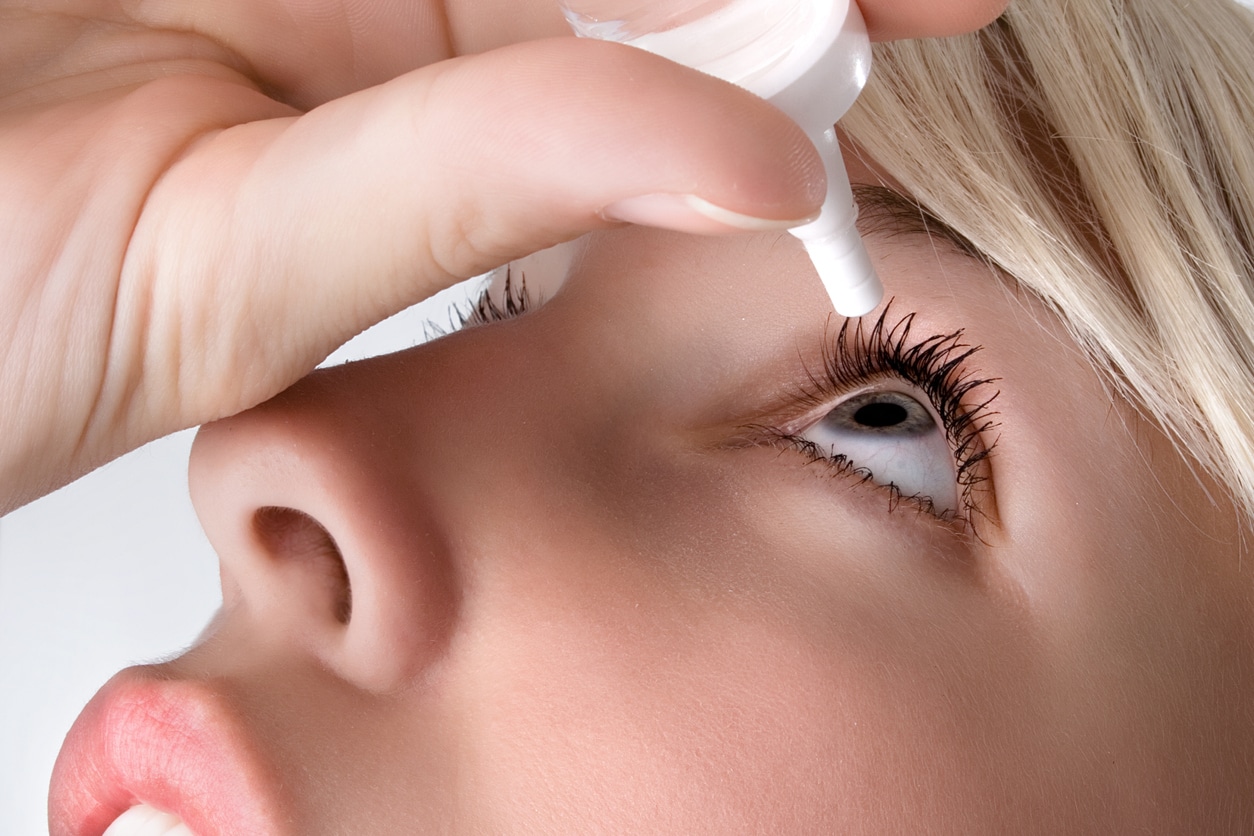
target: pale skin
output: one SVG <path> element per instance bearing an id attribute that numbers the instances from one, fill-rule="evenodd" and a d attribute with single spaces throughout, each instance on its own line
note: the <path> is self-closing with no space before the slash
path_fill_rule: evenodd
<path id="1" fill-rule="evenodd" d="M 594 235 L 581 249 L 570 277 L 546 304 L 513 320 L 472 328 L 408 352 L 313 374 L 273 401 L 202 430 L 192 457 L 192 488 L 198 511 L 222 560 L 224 608 L 198 647 L 176 662 L 122 676 L 173 678 L 210 703 L 249 745 L 251 774 L 291 833 L 538 832 L 1004 833 L 1219 832 L 1251 818 L 1251 592 L 1243 540 L 1250 534 L 1221 489 L 1201 480 L 1161 434 L 1116 398 L 1051 315 L 984 265 L 920 234 L 869 234 L 868 246 L 901 314 L 917 310 L 916 339 L 965 329 L 964 341 L 982 348 L 969 367 L 995 380 L 997 421 L 979 440 L 992 447 L 975 532 L 904 502 L 891 511 L 886 488 L 812 463 L 793 449 L 736 442 L 769 404 L 804 379 L 831 333 L 826 299 L 797 243 L 784 234 L 722 240 L 635 229 Z M 263 507 L 295 508 L 318 522 L 266 527 L 256 515 Z"/>
<path id="2" fill-rule="evenodd" d="M 0 513 L 14 508 L 151 439 L 253 406 L 292 384 L 353 334 L 455 281 L 607 224 L 607 209 L 622 199 L 656 194 L 695 195 L 732 211 L 777 223 L 806 218 L 822 200 L 823 170 L 803 134 L 776 111 L 739 90 L 635 51 L 553 37 L 569 34 L 554 0 L 381 3 L 268 0 L 224 3 L 53 0 L 0 3 L 0 370 Z M 870 1 L 864 8 L 877 37 L 899 37 L 970 30 L 992 19 L 1005 4 L 996 0 Z"/>
<path id="3" fill-rule="evenodd" d="M 588 241 L 571 277 L 546 305 L 516 320 L 469 330 L 417 350 L 299 379 L 348 335 L 451 282 L 560 240 L 613 226 L 605 208 L 637 194 L 694 194 L 744 215 L 782 222 L 810 215 L 821 192 L 817 162 L 789 122 L 743 93 L 632 52 L 566 40 L 509 43 L 554 34 L 561 20 L 523 4 L 215 4 L 209 16 L 191 4 L 60 4 L 61 16 L 3 6 L 0 137 L 5 235 L 0 507 L 11 508 L 150 438 L 226 415 L 200 435 L 191 472 L 195 503 L 222 561 L 224 608 L 196 648 L 175 662 L 122 675 L 176 680 L 246 742 L 248 770 L 281 833 L 544 832 L 1205 832 L 1250 819 L 1251 592 L 1242 546 L 1249 533 L 1227 498 L 1105 385 L 1050 315 L 979 263 L 919 236 L 867 238 L 899 312 L 917 311 L 919 336 L 965 329 L 980 376 L 995 378 L 997 420 L 975 532 L 891 498 L 886 488 L 811 464 L 794 449 L 743 443 L 746 428 L 814 365 L 830 328 L 827 304 L 797 244 L 783 234 L 715 239 L 636 229 L 602 231 Z M 944 34 L 988 21 L 998 4 L 865 4 L 877 35 Z M 265 527 L 258 510 L 295 508 L 316 522 Z M 561 127 L 557 149 L 528 127 Z"/>

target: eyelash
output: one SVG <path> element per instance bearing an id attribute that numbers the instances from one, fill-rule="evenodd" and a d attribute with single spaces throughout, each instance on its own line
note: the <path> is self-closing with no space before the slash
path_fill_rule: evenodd
<path id="1" fill-rule="evenodd" d="M 1000 393 L 997 389 L 971 404 L 972 396 L 996 382 L 996 378 L 981 378 L 967 367 L 980 348 L 963 343 L 964 330 L 911 342 L 916 313 L 908 313 L 889 325 L 892 308 L 891 300 L 869 330 L 863 319 L 845 319 L 834 339 L 830 338 L 831 319 L 823 341 L 822 367 L 818 373 L 806 367 L 807 384 L 787 399 L 792 411 L 822 409 L 849 395 L 855 389 L 877 379 L 899 378 L 919 389 L 938 414 L 954 456 L 962 510 L 948 514 L 938 513 L 927 496 L 906 496 L 894 485 L 883 486 L 891 493 L 890 511 L 904 499 L 943 519 L 953 518 L 973 527 L 976 515 L 984 516 L 976 493 L 986 480 L 985 465 L 998 441 L 983 442 L 999 426 L 992 405 Z M 526 312 L 534 304 L 522 275 L 516 284 L 508 266 L 499 305 L 486 288 L 472 305 L 452 310 L 455 329 L 512 319 Z M 830 456 L 812 441 L 777 427 L 755 425 L 747 428 L 804 453 L 811 461 L 832 466 L 843 474 L 857 474 L 864 481 L 873 481 L 873 474 L 842 455 Z"/>
<path id="2" fill-rule="evenodd" d="M 487 287 L 482 291 L 477 300 L 468 307 L 455 307 L 451 315 L 456 324 L 453 330 L 507 320 L 521 315 L 531 308 L 534 302 L 527 287 L 525 274 L 520 274 L 518 282 L 514 283 L 514 275 L 511 266 L 507 265 L 502 293 L 502 304 L 496 303 Z"/>
<path id="3" fill-rule="evenodd" d="M 449 305 L 444 323 L 432 317 L 423 322 L 423 342 L 428 342 L 471 327 L 512 319 L 524 313 L 534 305 L 535 301 L 526 285 L 525 274 L 520 274 L 518 282 L 514 283 L 512 268 L 506 265 L 502 301 L 499 305 L 486 285 L 472 301 L 459 302 Z"/>
<path id="4" fill-rule="evenodd" d="M 927 496 L 904 496 L 895 485 L 886 485 L 892 496 L 890 509 L 895 509 L 903 498 L 942 518 L 954 518 L 973 526 L 975 516 L 982 513 L 977 494 L 980 485 L 986 481 L 985 464 L 998 441 L 983 442 L 999 426 L 992 405 L 1000 391 L 981 394 L 996 378 L 981 378 L 969 369 L 969 361 L 981 348 L 964 343 L 962 329 L 947 335 L 934 335 L 918 341 L 910 340 L 916 314 L 910 313 L 889 324 L 893 306 L 891 302 L 868 330 L 863 319 L 845 319 L 834 339 L 825 334 L 821 369 L 817 372 L 806 367 L 808 383 L 788 400 L 794 407 L 813 411 L 832 405 L 858 388 L 878 379 L 900 379 L 917 388 L 926 397 L 938 415 L 954 456 L 962 510 L 951 514 L 938 514 Z M 807 455 L 812 461 L 829 464 L 843 474 L 853 473 L 870 482 L 874 475 L 842 455 L 831 456 L 812 441 L 778 428 L 757 425 L 754 429 Z M 972 405 L 973 395 L 980 396 Z"/>

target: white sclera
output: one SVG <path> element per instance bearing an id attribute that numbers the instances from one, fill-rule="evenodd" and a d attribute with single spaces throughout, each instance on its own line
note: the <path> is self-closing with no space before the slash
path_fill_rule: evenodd
<path id="1" fill-rule="evenodd" d="M 838 404 L 821 420 L 798 435 L 814 444 L 823 454 L 844 457 L 853 466 L 868 471 L 875 483 L 896 486 L 903 496 L 928 498 L 937 513 L 955 513 L 959 508 L 954 460 L 947 437 L 932 412 L 914 396 L 891 390 L 858 393 Z"/>

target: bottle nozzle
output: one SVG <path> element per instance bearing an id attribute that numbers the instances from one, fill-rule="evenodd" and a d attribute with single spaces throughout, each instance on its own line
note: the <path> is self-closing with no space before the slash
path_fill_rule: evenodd
<path id="1" fill-rule="evenodd" d="M 846 317 L 857 317 L 867 314 L 879 304 L 883 296 L 883 288 L 856 227 L 857 210 L 834 128 L 830 128 L 816 142 L 827 172 L 828 190 L 820 215 L 815 221 L 790 231 L 803 242 L 837 313 Z"/>
<path id="2" fill-rule="evenodd" d="M 837 312 L 850 318 L 867 314 L 879 304 L 883 290 L 856 229 L 856 209 L 833 126 L 858 97 L 870 73 L 872 55 L 865 23 L 855 1 L 843 0 L 674 0 L 662 10 L 672 13 L 658 18 L 644 14 L 654 4 L 613 0 L 561 0 L 569 20 L 580 35 L 618 40 L 675 60 L 741 86 L 771 101 L 799 124 L 823 155 L 829 190 L 818 220 L 792 231 L 802 239 Z M 623 10 L 623 17 L 600 15 L 605 5 Z"/>
<path id="3" fill-rule="evenodd" d="M 808 238 L 799 235 L 837 313 L 846 317 L 859 317 L 871 312 L 883 298 L 883 287 L 860 238 L 855 231 Z"/>

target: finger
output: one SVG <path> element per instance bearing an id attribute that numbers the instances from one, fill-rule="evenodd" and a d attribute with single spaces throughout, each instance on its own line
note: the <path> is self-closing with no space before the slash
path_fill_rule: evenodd
<path id="1" fill-rule="evenodd" d="M 136 24 L 160 31 L 199 34 L 237 58 L 237 69 L 282 101 L 304 110 L 452 56 L 480 53 L 513 43 L 571 34 L 556 0 L 414 0 L 404 3 L 383 3 L 355 0 L 329 3 L 318 0 L 220 0 L 212 4 L 181 2 L 135 4 L 127 11 Z M 860 5 L 874 40 L 951 35 L 976 29 L 997 18 L 1009 0 L 861 0 Z"/>
<path id="2" fill-rule="evenodd" d="M 131 4 L 128 13 L 136 24 L 158 31 L 198 34 L 235 57 L 236 67 L 277 99 L 304 110 L 337 98 L 384 82 L 415 69 L 454 56 L 482 52 L 513 43 L 571 34 L 556 0 L 412 0 L 382 3 L 371 0 L 216 0 L 212 3 L 176 2 Z"/>
<path id="3" fill-rule="evenodd" d="M 858 0 L 872 39 L 878 41 L 931 37 L 944 37 L 974 31 L 992 22 L 1006 9 L 1010 0 Z"/>
<path id="4" fill-rule="evenodd" d="M 295 381 L 352 334 L 460 279 L 608 224 L 607 207 L 626 206 L 617 217 L 700 231 L 727 230 L 698 210 L 712 205 L 734 224 L 749 215 L 767 225 L 806 218 L 818 210 L 825 190 L 821 164 L 806 135 L 773 107 L 732 86 L 628 47 L 556 38 L 436 65 L 320 108 L 304 116 L 233 128 L 199 142 L 154 188 L 134 236 L 123 287 L 144 295 L 149 315 L 143 366 L 147 380 L 165 381 L 185 424 L 208 420 L 253 405 Z"/>

